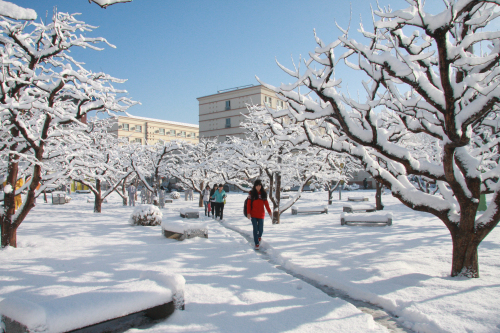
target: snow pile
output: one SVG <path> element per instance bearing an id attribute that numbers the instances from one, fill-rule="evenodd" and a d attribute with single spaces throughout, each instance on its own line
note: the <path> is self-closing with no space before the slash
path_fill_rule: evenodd
<path id="1" fill-rule="evenodd" d="M 343 219 L 347 222 L 361 222 L 359 221 L 368 222 L 387 222 L 388 219 L 392 220 L 392 214 L 390 213 L 358 213 L 354 214 L 346 213 L 341 213 L 341 219 Z"/>
<path id="2" fill-rule="evenodd" d="M 162 279 L 151 279 L 147 277 L 137 280 L 90 291 L 57 298 L 37 304 L 15 297 L 8 297 L 0 302 L 0 313 L 5 316 L 26 326 L 30 332 L 42 332 L 46 333 L 65 332 L 95 324 L 134 313 L 173 301 L 174 290 L 182 296 L 185 282 L 183 276 L 167 275 Z"/>
<path id="3" fill-rule="evenodd" d="M 208 234 L 208 223 L 204 222 L 185 222 L 185 219 L 163 219 L 161 223 L 162 230 L 167 230 L 172 232 L 181 233 L 186 233 L 190 234 L 196 231 L 202 231 Z"/>
<path id="4" fill-rule="evenodd" d="M 12 18 L 18 20 L 36 20 L 37 16 L 36 12 L 32 9 L 26 8 L 21 7 L 9 2 L 0 0 L 0 15 Z"/>
<path id="5" fill-rule="evenodd" d="M 130 217 L 129 222 L 134 225 L 154 226 L 162 224 L 162 218 L 163 214 L 158 207 L 151 205 L 143 205 L 135 208 Z"/>
<path id="6" fill-rule="evenodd" d="M 4 193 L 8 194 L 12 192 L 13 188 L 12 185 L 8 184 L 4 187 Z"/>
<path id="7" fill-rule="evenodd" d="M 185 309 L 184 295 L 184 291 L 186 282 L 184 277 L 179 274 L 173 274 L 162 272 L 149 271 L 145 271 L 141 273 L 140 278 L 155 281 L 161 285 L 164 286 L 172 291 L 173 296 L 172 296 L 176 309 L 181 310 Z"/>
<path id="8" fill-rule="evenodd" d="M 174 199 L 180 199 L 180 193 L 178 192 L 172 192 L 170 195 L 171 198 Z"/>

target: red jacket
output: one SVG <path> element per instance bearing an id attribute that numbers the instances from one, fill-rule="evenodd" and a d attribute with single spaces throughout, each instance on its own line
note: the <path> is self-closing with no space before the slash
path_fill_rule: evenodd
<path id="1" fill-rule="evenodd" d="M 264 206 L 269 214 L 272 215 L 270 207 L 267 200 L 262 200 L 259 191 L 259 199 L 254 200 L 252 201 L 249 195 L 249 199 L 247 202 L 247 212 L 252 216 L 250 217 L 264 219 L 265 215 Z"/>

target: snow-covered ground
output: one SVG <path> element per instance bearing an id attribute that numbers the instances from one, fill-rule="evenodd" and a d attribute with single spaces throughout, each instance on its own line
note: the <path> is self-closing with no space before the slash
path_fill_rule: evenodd
<path id="1" fill-rule="evenodd" d="M 61 206 L 39 203 L 18 230 L 18 248 L 0 250 L 0 298 L 14 295 L 36 303 L 136 280 L 145 270 L 182 274 L 186 280 L 185 294 L 186 310 L 177 312 L 167 320 L 147 328 L 131 329 L 130 332 L 285 332 L 386 332 L 371 317 L 343 300 L 332 298 L 312 286 L 285 273 L 268 262 L 234 229 L 245 234 L 251 234 L 251 223 L 241 215 L 245 195 L 229 193 L 222 224 L 209 219 L 209 239 L 195 238 L 180 242 L 162 237 L 160 226 L 131 226 L 127 221 L 134 208 L 121 206 L 121 198 L 112 196 L 100 215 L 92 213 L 93 204 L 85 202 L 88 195 L 72 195 L 72 202 Z M 393 225 L 389 227 L 340 226 L 340 218 L 343 202 L 334 202 L 327 215 L 291 215 L 290 211 L 283 213 L 281 225 L 273 225 L 266 219 L 261 252 L 267 253 L 274 262 L 311 279 L 345 292 L 354 298 L 366 300 L 382 307 L 397 316 L 403 325 L 419 332 L 500 332 L 500 260 L 498 256 L 500 233 L 497 227 L 482 243 L 479 254 L 481 279 L 450 278 L 451 260 L 451 239 L 444 225 L 430 215 L 411 211 L 388 195 L 383 197 L 387 212 L 393 214 Z M 179 208 L 196 208 L 196 201 L 175 200 L 163 210 L 163 219 L 177 219 Z M 326 205 L 326 193 L 305 193 L 297 205 L 301 207 Z M 366 194 L 373 202 L 374 192 L 359 192 L 355 194 Z"/>

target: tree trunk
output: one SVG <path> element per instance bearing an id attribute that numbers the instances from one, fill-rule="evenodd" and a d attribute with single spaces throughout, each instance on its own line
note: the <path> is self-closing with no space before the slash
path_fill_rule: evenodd
<path id="1" fill-rule="evenodd" d="M 376 210 L 383 210 L 384 208 L 383 204 L 382 203 L 382 194 L 383 186 L 380 182 L 376 182 L 376 197 L 375 195 L 376 201 Z"/>
<path id="2" fill-rule="evenodd" d="M 102 200 L 101 197 L 101 184 L 100 180 L 96 180 L 96 192 L 94 193 L 95 197 L 94 208 L 94 213 L 101 213 Z"/>
<path id="3" fill-rule="evenodd" d="M 123 179 L 122 188 L 122 200 L 123 206 L 127 206 L 127 202 L 126 187 L 126 180 L 128 177 L 128 176 Z"/>
<path id="4" fill-rule="evenodd" d="M 9 246 L 17 247 L 17 230 L 14 226 L 9 219 L 5 219 L 3 216 L 0 218 L 1 230 L 1 248 Z"/>
<path id="5" fill-rule="evenodd" d="M 203 197 L 202 192 L 205 190 L 204 185 L 205 187 L 204 182 L 201 182 L 200 185 L 200 190 L 199 195 L 200 193 L 199 200 L 199 207 L 204 207 L 203 201 Z"/>
<path id="6" fill-rule="evenodd" d="M 1 217 L 1 244 L 2 248 L 9 246 L 17 247 L 17 228 L 13 224 L 12 217 L 15 213 L 15 189 L 17 180 L 18 170 L 18 162 L 17 164 L 18 157 L 13 155 L 14 154 L 9 154 L 9 160 L 7 177 L 6 182 L 6 186 L 9 185 L 13 187 L 10 193 L 4 193 L 4 211 Z"/>
<path id="7" fill-rule="evenodd" d="M 47 197 L 46 191 L 45 190 L 43 191 L 44 197 L 44 202 L 47 203 L 48 202 Z"/>
<path id="8" fill-rule="evenodd" d="M 479 278 L 478 248 L 480 241 L 476 240 L 474 232 L 470 231 L 465 232 L 459 230 L 456 234 L 452 234 L 453 247 L 452 268 L 451 277 L 462 276 L 470 278 Z"/>
<path id="9" fill-rule="evenodd" d="M 281 173 L 277 171 L 276 176 L 276 189 L 275 193 L 276 203 L 276 209 L 273 210 L 273 219 L 272 223 L 275 224 L 280 224 L 280 206 L 281 186 Z"/>

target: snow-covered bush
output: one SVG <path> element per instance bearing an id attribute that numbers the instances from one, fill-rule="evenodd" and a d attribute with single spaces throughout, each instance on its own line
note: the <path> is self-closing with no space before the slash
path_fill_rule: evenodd
<path id="1" fill-rule="evenodd" d="M 180 199 L 180 193 L 178 192 L 172 192 L 170 195 L 171 198 L 174 199 Z"/>
<path id="2" fill-rule="evenodd" d="M 151 226 L 161 225 L 162 215 L 163 215 L 158 207 L 151 205 L 145 205 L 135 208 L 129 219 L 129 222 L 134 225 L 138 225 Z"/>

